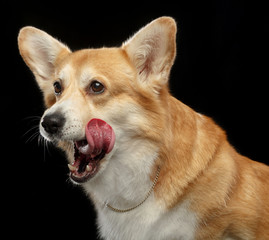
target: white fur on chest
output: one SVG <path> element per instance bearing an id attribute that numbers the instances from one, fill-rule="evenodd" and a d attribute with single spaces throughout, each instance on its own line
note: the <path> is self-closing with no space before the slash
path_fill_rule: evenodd
<path id="1" fill-rule="evenodd" d="M 195 214 L 189 211 L 187 201 L 169 211 L 162 209 L 160 205 L 155 202 L 154 196 L 151 196 L 145 204 L 130 212 L 124 213 L 117 213 L 105 208 L 98 210 L 98 224 L 102 238 L 106 240 L 138 240 L 136 239 L 151 240 L 191 240 L 195 238 L 195 227 L 197 222 Z"/>
<path id="2" fill-rule="evenodd" d="M 95 178 L 84 185 L 84 188 L 94 200 L 97 211 L 98 225 L 101 238 L 107 240 L 174 240 L 194 240 L 195 228 L 197 222 L 195 214 L 189 210 L 187 201 L 182 203 L 168 211 L 160 199 L 157 201 L 154 196 L 154 191 L 150 196 L 141 206 L 129 212 L 123 213 L 114 212 L 110 209 L 105 207 L 105 201 L 114 207 L 121 209 L 126 209 L 135 206 L 144 200 L 146 195 L 153 184 L 150 178 L 155 161 L 158 155 L 158 149 L 151 144 L 144 141 L 129 141 L 124 133 L 118 139 L 118 143 L 119 149 L 115 146 L 110 159 L 106 162 L 106 166 L 100 177 Z"/>

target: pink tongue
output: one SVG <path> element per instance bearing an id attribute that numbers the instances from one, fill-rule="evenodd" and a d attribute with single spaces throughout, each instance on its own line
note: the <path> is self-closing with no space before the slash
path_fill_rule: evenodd
<path id="1" fill-rule="evenodd" d="M 86 135 L 87 141 L 91 150 L 91 156 L 95 156 L 101 153 L 103 149 L 106 154 L 110 152 L 112 149 L 114 145 L 115 141 L 115 134 L 111 126 L 104 121 L 100 119 L 91 119 L 86 126 Z"/>

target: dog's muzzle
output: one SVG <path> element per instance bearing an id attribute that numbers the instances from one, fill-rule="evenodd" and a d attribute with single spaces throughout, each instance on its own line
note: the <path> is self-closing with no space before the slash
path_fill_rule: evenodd
<path id="1" fill-rule="evenodd" d="M 74 145 L 74 159 L 68 166 L 70 170 L 70 177 L 73 182 L 77 183 L 81 183 L 85 182 L 94 176 L 95 176 L 99 169 L 101 160 L 105 157 L 105 155 L 111 152 L 114 146 L 115 140 L 115 134 L 112 127 L 107 123 L 100 119 L 91 119 L 84 128 L 84 137 L 77 138 L 75 131 L 70 131 L 72 125 L 68 127 L 66 125 L 65 127 L 66 121 L 62 114 L 58 113 L 48 114 L 44 116 L 41 122 L 41 132 L 44 137 L 52 141 L 58 140 L 63 141 L 67 140 L 69 141 L 73 141 Z M 73 130 L 81 130 L 82 125 L 81 127 Z"/>

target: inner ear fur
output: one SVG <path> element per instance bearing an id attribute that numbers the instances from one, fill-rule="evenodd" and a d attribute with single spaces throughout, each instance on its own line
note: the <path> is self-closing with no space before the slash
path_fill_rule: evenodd
<path id="1" fill-rule="evenodd" d="M 55 67 L 58 62 L 71 52 L 69 48 L 62 43 L 45 32 L 36 28 L 28 26 L 21 29 L 18 36 L 18 44 L 20 53 L 25 62 L 34 74 L 37 81 L 42 91 L 43 89 L 51 78 L 55 71 Z"/>
<path id="2" fill-rule="evenodd" d="M 137 71 L 138 79 L 142 82 L 146 82 L 150 84 L 157 84 L 162 85 L 168 83 L 169 74 L 175 58 L 176 54 L 176 33 L 177 29 L 176 24 L 173 18 L 167 17 L 162 17 L 153 21 L 141 29 L 132 37 L 124 43 L 123 43 L 122 47 L 126 52 L 129 58 L 135 67 Z"/>

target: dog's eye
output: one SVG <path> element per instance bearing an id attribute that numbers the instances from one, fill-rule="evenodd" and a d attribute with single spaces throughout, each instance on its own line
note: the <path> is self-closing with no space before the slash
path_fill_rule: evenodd
<path id="1" fill-rule="evenodd" d="M 62 87 L 60 83 L 61 82 L 56 81 L 58 82 L 56 82 L 53 84 L 54 88 L 55 94 L 58 95 L 62 92 Z"/>
<path id="2" fill-rule="evenodd" d="M 90 88 L 91 93 L 98 94 L 102 93 L 104 92 L 104 88 L 103 84 L 95 80 L 91 83 Z"/>

